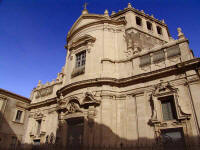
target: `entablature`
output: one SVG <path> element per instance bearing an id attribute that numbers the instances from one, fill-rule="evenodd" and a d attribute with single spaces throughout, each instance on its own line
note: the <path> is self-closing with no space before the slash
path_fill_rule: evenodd
<path id="1" fill-rule="evenodd" d="M 194 59 L 192 59 L 188 61 L 182 62 L 175 65 L 149 72 L 133 76 L 126 78 L 116 79 L 118 78 L 97 78 L 93 79 L 85 80 L 80 81 L 69 84 L 63 87 L 57 91 L 57 96 L 60 97 L 62 93 L 63 97 L 64 96 L 70 92 L 74 91 L 75 90 L 92 86 L 110 85 L 118 87 L 124 87 L 133 84 L 141 83 L 141 82 L 143 83 L 145 78 L 145 81 L 151 80 L 155 80 L 157 78 L 163 77 L 169 75 L 184 73 L 185 71 L 190 70 L 197 69 L 200 64 L 200 59 L 198 58 Z"/>

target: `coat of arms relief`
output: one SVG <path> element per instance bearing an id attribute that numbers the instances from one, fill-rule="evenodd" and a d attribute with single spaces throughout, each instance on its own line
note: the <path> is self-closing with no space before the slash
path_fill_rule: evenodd
<path id="1" fill-rule="evenodd" d="M 164 42 L 150 35 L 136 31 L 131 29 L 131 30 L 125 32 L 124 38 L 126 42 L 127 46 L 127 48 L 125 52 L 127 56 L 128 57 L 132 57 L 139 54 L 143 51 L 147 51 L 156 46 L 164 44 L 162 43 Z"/>
<path id="2" fill-rule="evenodd" d="M 142 46 L 142 42 L 140 38 L 140 34 L 138 33 L 131 32 L 129 33 L 126 32 L 125 36 L 124 36 L 127 46 L 127 52 L 126 50 L 127 56 L 132 56 L 140 52 L 141 52 L 143 47 Z"/>

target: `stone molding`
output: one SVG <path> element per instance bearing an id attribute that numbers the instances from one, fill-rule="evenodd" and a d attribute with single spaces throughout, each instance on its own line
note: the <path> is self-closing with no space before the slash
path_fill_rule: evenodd
<path id="1" fill-rule="evenodd" d="M 96 40 L 97 39 L 91 36 L 86 34 L 87 35 L 82 36 L 78 38 L 74 41 L 72 41 L 69 45 L 69 42 L 67 46 L 64 47 L 70 51 L 74 49 L 76 49 L 83 45 L 87 45 L 89 43 L 94 43 Z"/>
<path id="2" fill-rule="evenodd" d="M 30 99 L 25 97 L 11 92 L 4 89 L 1 89 L 0 87 L 0 96 L 5 97 L 11 97 L 17 100 L 25 102 L 29 104 L 31 101 Z"/>
<path id="3" fill-rule="evenodd" d="M 157 19 L 152 16 L 148 16 L 150 15 L 144 13 L 144 11 L 140 11 L 136 9 L 131 7 L 132 8 L 125 8 L 125 9 L 118 12 L 119 13 L 111 14 L 111 16 L 109 17 L 114 18 L 123 14 L 129 11 L 131 11 L 146 18 L 147 19 L 148 19 L 157 23 L 160 25 L 167 27 L 167 26 L 164 22 Z"/>
<path id="4" fill-rule="evenodd" d="M 150 118 L 149 123 L 149 124 L 155 126 L 157 123 L 159 127 L 160 126 L 163 126 L 165 123 L 167 126 L 168 122 L 171 122 L 171 120 L 169 121 L 163 121 L 158 115 L 160 112 L 158 106 L 158 101 L 162 101 L 158 99 L 167 96 L 173 96 L 174 98 L 174 102 L 177 116 L 177 120 L 174 120 L 175 123 L 182 121 L 180 120 L 185 120 L 190 119 L 191 115 L 191 113 L 188 113 L 183 110 L 181 105 L 179 101 L 179 92 L 178 94 L 179 89 L 172 86 L 169 82 L 165 82 L 165 84 L 162 80 L 159 84 L 155 85 L 155 87 L 154 92 L 153 90 L 149 96 L 150 105 L 152 110 L 151 120 Z"/>
<path id="5" fill-rule="evenodd" d="M 81 15 L 77 21 L 75 23 L 68 33 L 67 39 L 68 43 L 69 43 L 75 34 L 83 30 L 84 29 L 95 25 L 102 24 L 106 23 L 116 25 L 125 25 L 126 23 L 126 21 L 124 20 L 117 20 L 119 21 L 112 19 L 110 19 L 101 15 L 97 15 L 89 14 L 87 15 Z M 84 18 L 82 19 L 93 18 L 98 20 L 91 23 L 89 23 L 80 27 L 75 30 L 74 29 L 77 23 L 80 19 Z"/>
<path id="6" fill-rule="evenodd" d="M 47 105 L 56 104 L 57 102 L 57 101 L 56 97 L 49 99 L 39 102 L 30 104 L 28 108 L 28 110 L 30 110 L 34 108 L 43 107 Z"/>
<path id="7" fill-rule="evenodd" d="M 89 91 L 85 91 L 87 92 L 82 93 L 82 95 L 75 96 L 71 96 L 67 98 L 64 98 L 61 94 L 60 98 L 57 98 L 58 107 L 57 110 L 59 110 L 66 109 L 69 113 L 73 113 L 70 111 L 69 111 L 71 107 L 70 103 L 75 103 L 79 105 L 73 105 L 75 106 L 74 109 L 76 113 L 76 111 L 78 112 L 80 111 L 81 113 L 81 109 L 78 109 L 78 107 L 95 106 L 95 107 L 100 105 L 101 101 L 97 100 L 93 93 Z"/>
<path id="8" fill-rule="evenodd" d="M 35 98 L 38 99 L 38 98 L 47 96 L 52 94 L 53 92 L 53 86 L 48 86 L 50 87 L 43 88 L 39 90 L 36 91 L 36 95 Z"/>
<path id="9" fill-rule="evenodd" d="M 59 120 L 74 118 L 80 117 L 84 117 L 88 119 L 88 123 L 90 127 L 94 124 L 94 119 L 97 114 L 96 107 L 99 106 L 101 101 L 97 100 L 93 93 L 89 91 L 87 91 L 82 94 L 83 95 L 75 96 L 71 96 L 67 98 L 64 98 L 62 95 L 58 100 L 58 105 L 57 110 L 59 113 Z"/>
<path id="10" fill-rule="evenodd" d="M 186 70 L 191 70 L 195 68 L 200 65 L 200 60 L 199 58 L 195 58 L 197 59 L 194 59 L 184 62 L 168 67 L 150 72 L 137 75 L 126 78 L 117 79 L 115 78 L 98 78 L 87 80 L 80 81 L 73 83 L 67 85 L 60 89 L 56 92 L 59 98 L 62 92 L 63 96 L 64 95 L 78 88 L 79 89 L 83 87 L 87 87 L 93 85 L 101 85 L 105 84 L 110 85 L 114 85 L 118 87 L 123 87 L 129 85 L 134 82 L 134 83 L 143 81 L 143 79 L 148 79 L 148 78 L 152 79 L 156 76 L 160 76 L 162 74 L 166 74 L 171 72 L 173 73 L 182 72 Z"/>

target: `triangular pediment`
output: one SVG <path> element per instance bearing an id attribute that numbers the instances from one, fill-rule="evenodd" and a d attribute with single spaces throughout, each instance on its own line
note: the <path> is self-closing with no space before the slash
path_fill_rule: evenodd
<path id="1" fill-rule="evenodd" d="M 77 29 L 82 27 L 88 24 L 93 23 L 98 21 L 107 19 L 106 17 L 102 15 L 91 14 L 87 14 L 85 15 L 81 15 L 77 20 L 69 31 L 68 36 L 72 33 Z"/>
<path id="2" fill-rule="evenodd" d="M 78 27 L 79 28 L 87 24 L 98 21 L 95 17 L 95 19 L 93 18 L 88 18 L 84 19 L 82 18 L 76 25 L 74 29 L 75 31 Z"/>
<path id="3" fill-rule="evenodd" d="M 169 84 L 171 83 L 166 82 L 168 83 L 164 83 L 163 82 L 159 83 L 157 86 L 156 84 L 155 91 L 154 90 L 153 95 L 160 95 L 164 93 L 172 93 L 177 92 L 178 89 L 174 87 L 171 85 Z"/>

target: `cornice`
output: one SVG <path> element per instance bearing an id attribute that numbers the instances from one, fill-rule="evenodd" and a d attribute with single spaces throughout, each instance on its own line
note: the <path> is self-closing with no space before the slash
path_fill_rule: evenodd
<path id="1" fill-rule="evenodd" d="M 138 15 L 140 15 L 146 18 L 147 19 L 148 19 L 157 23 L 160 25 L 167 27 L 168 26 L 164 23 L 153 17 L 146 14 L 145 13 L 138 10 L 134 8 L 124 8 L 126 9 L 122 10 L 115 14 L 113 14 L 109 17 L 113 18 L 117 17 L 129 11 L 131 11 L 137 14 Z"/>
<path id="2" fill-rule="evenodd" d="M 90 42 L 93 43 L 96 41 L 96 38 L 93 37 L 89 35 L 85 35 L 80 37 L 70 44 L 68 43 L 69 44 L 64 47 L 69 50 L 69 51 L 77 48 L 83 45 L 85 45 Z"/>
<path id="3" fill-rule="evenodd" d="M 29 103 L 31 102 L 31 100 L 25 97 L 11 92 L 4 89 L 1 89 L 0 87 L 0 94 L 5 95 L 8 97 L 11 97 L 24 102 Z"/>
<path id="4" fill-rule="evenodd" d="M 68 37 L 69 36 L 76 26 L 80 21 L 82 19 L 98 19 L 96 20 L 106 19 L 106 17 L 102 15 L 96 14 L 82 14 L 75 22 L 71 28 L 68 33 Z"/>
<path id="5" fill-rule="evenodd" d="M 200 66 L 200 60 L 199 58 L 195 58 L 197 59 L 194 59 L 184 62 L 168 67 L 150 72 L 145 73 L 133 76 L 126 78 L 119 79 L 113 78 L 98 78 L 87 80 L 85 80 L 77 82 L 67 85 L 59 90 L 57 92 L 58 97 L 60 97 L 61 92 L 63 96 L 67 94 L 72 91 L 87 87 L 92 86 L 99 85 L 103 85 L 105 84 L 114 86 L 119 87 L 124 87 L 130 85 L 139 83 L 147 81 L 155 80 L 156 78 L 160 78 L 166 76 L 172 75 L 175 74 L 179 74 L 186 71 L 187 70 L 191 70 Z"/>
<path id="6" fill-rule="evenodd" d="M 29 110 L 34 108 L 47 106 L 51 104 L 56 104 L 57 102 L 57 101 L 56 97 L 49 99 L 39 102 L 30 104 L 28 108 Z"/>
<path id="7" fill-rule="evenodd" d="M 106 23 L 114 25 L 125 25 L 126 23 L 126 21 L 124 20 L 118 20 L 120 21 L 115 20 L 111 19 L 113 20 L 109 19 L 103 19 L 105 20 L 94 21 L 96 22 L 89 23 L 80 27 L 73 31 L 69 32 L 68 36 L 67 37 L 67 42 L 69 43 L 71 39 L 72 39 L 75 34 L 86 28 L 97 25 Z"/>

